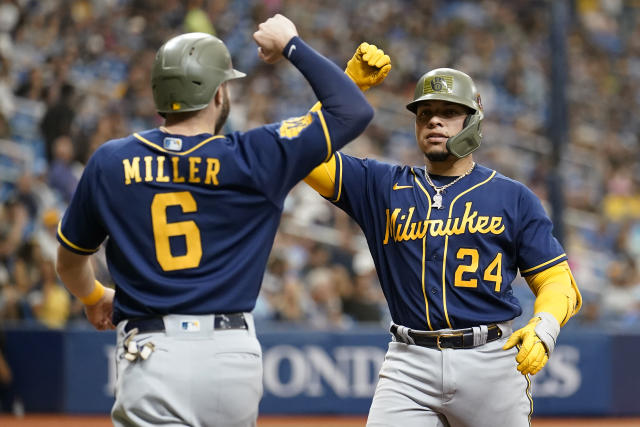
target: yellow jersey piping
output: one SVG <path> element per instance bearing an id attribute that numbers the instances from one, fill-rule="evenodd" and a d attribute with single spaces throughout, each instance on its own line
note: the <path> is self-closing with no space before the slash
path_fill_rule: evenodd
<path id="1" fill-rule="evenodd" d="M 522 274 L 535 270 L 539 268 L 555 261 L 561 258 L 566 256 L 566 253 L 563 253 L 563 254 L 545 262 L 540 264 L 536 266 L 525 270 L 521 270 L 520 273 Z"/>
<path id="2" fill-rule="evenodd" d="M 446 301 L 446 265 L 448 246 L 449 234 L 445 238 L 442 272 L 442 285 L 443 305 L 445 317 L 448 327 L 452 328 L 448 313 Z M 449 214 L 448 217 L 451 218 L 453 208 L 455 203 L 459 198 L 465 194 L 490 181 L 495 175 L 497 171 L 493 171 L 493 172 L 488 178 L 481 182 L 473 186 L 462 192 L 452 200 L 449 210 Z"/>
<path id="3" fill-rule="evenodd" d="M 342 178 L 342 170 L 343 172 L 342 163 L 342 158 L 339 152 L 336 152 L 336 156 L 338 157 L 339 161 L 340 171 L 338 181 L 338 192 L 337 197 L 333 200 L 331 201 L 335 202 L 338 202 L 341 196 Z"/>
<path id="4" fill-rule="evenodd" d="M 422 251 L 422 270 L 421 281 L 422 291 L 425 303 L 425 312 L 428 326 L 429 330 L 433 330 L 430 320 L 428 299 L 425 285 L 426 281 L 426 241 L 428 234 L 428 230 L 423 238 Z M 419 188 L 426 194 L 428 201 L 428 207 L 427 220 L 429 219 L 431 214 L 432 204 L 430 196 L 423 185 L 419 181 L 415 172 L 412 167 L 411 171 L 414 176 L 414 182 L 418 184 Z"/>
<path id="5" fill-rule="evenodd" d="M 327 145 L 327 155 L 324 161 L 324 162 L 328 161 L 332 153 L 332 145 L 330 135 L 323 114 L 321 110 L 318 110 L 317 113 L 320 120 L 325 137 Z"/>
<path id="6" fill-rule="evenodd" d="M 82 252 L 91 253 L 95 253 L 98 249 L 99 248 L 93 249 L 86 249 L 78 246 L 73 243 L 66 238 L 63 234 L 61 230 L 61 220 L 58 225 L 58 231 L 57 229 L 58 234 L 63 241 L 69 246 L 72 248 Z"/>
<path id="7" fill-rule="evenodd" d="M 190 149 L 183 152 L 178 152 L 167 150 L 152 142 L 143 137 L 137 133 L 134 133 L 133 136 L 142 142 L 162 152 L 175 155 L 182 156 L 189 154 L 212 140 L 216 139 L 225 138 L 224 136 L 220 135 L 216 135 L 206 139 Z"/>

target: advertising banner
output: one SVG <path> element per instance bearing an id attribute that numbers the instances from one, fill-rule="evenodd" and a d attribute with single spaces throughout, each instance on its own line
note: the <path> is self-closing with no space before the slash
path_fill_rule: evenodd
<path id="1" fill-rule="evenodd" d="M 260 408 L 261 414 L 367 414 L 376 385 L 378 372 L 382 363 L 390 337 L 383 331 L 358 330 L 346 332 L 328 332 L 284 329 L 276 331 L 261 331 L 259 335 L 263 350 L 264 380 L 264 394 Z M 14 373 L 14 393 L 23 401 L 26 412 L 108 413 L 113 403 L 116 377 L 115 366 L 115 332 L 97 332 L 87 329 L 62 331 L 11 329 L 6 331 L 8 360 Z M 640 350 L 640 336 L 567 331 L 561 337 L 549 363 L 539 374 L 533 377 L 534 414 L 547 416 L 566 415 L 639 415 L 640 411 L 636 401 L 640 388 L 635 362 Z"/>

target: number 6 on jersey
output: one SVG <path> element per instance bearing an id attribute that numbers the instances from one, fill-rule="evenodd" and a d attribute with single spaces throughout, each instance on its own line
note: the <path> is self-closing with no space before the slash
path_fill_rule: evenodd
<path id="1" fill-rule="evenodd" d="M 197 204 L 191 193 L 187 191 L 182 192 L 161 193 L 155 195 L 151 204 L 151 212 L 156 254 L 157 260 L 164 271 L 171 271 L 199 267 L 202 255 L 202 249 L 200 231 L 196 224 L 193 220 L 168 223 L 166 209 L 170 206 L 180 206 L 183 213 L 197 212 Z M 185 240 L 186 251 L 185 255 L 174 256 L 171 252 L 170 237 L 184 236 Z"/>

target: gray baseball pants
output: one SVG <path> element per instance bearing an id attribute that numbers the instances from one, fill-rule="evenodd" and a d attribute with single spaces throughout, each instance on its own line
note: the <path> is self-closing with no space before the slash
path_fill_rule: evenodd
<path id="1" fill-rule="evenodd" d="M 117 328 L 117 338 L 116 359 L 117 367 L 116 400 L 111 413 L 115 427 L 176 426 L 211 427 L 252 427 L 256 425 L 259 402 L 262 396 L 262 355 L 260 345 L 256 337 L 253 319 L 249 313 L 244 313 L 248 329 L 215 330 L 210 316 L 192 316 L 174 315 L 164 316 L 165 332 L 143 333 L 134 337 L 140 347 L 151 341 L 156 348 L 146 360 L 139 358 L 132 362 L 125 358 L 126 351 L 124 347 L 126 321 L 120 322 Z"/>
<path id="2" fill-rule="evenodd" d="M 511 332 L 510 326 L 501 327 L 503 334 L 502 338 L 471 349 L 443 349 L 429 348 L 391 341 L 379 374 L 379 379 L 367 421 L 367 427 L 529 427 L 532 408 L 530 380 L 518 372 L 515 357 L 518 351 L 514 348 L 506 351 L 501 349 Z"/>

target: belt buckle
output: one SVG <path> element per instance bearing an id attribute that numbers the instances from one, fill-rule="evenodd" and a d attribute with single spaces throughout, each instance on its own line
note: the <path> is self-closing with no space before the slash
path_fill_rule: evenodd
<path id="1" fill-rule="evenodd" d="M 442 333 L 437 336 L 436 342 L 436 346 L 441 352 L 443 349 L 443 346 L 442 348 L 441 345 L 440 339 L 443 337 L 455 337 L 461 335 L 460 333 Z M 444 348 L 448 348 L 446 347 L 444 347 Z"/>

